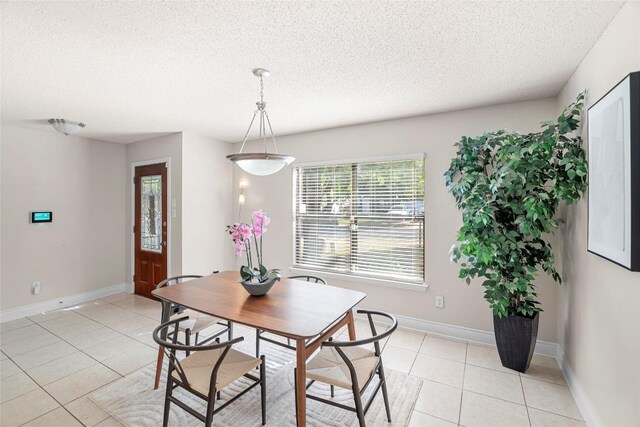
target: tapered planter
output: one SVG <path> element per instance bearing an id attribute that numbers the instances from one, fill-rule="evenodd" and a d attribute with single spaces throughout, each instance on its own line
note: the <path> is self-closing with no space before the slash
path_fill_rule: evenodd
<path id="1" fill-rule="evenodd" d="M 532 318 L 517 316 L 500 318 L 494 315 L 494 331 L 498 350 L 502 364 L 505 367 L 524 373 L 528 368 L 534 352 L 537 338 L 539 317 L 537 312 Z"/>
<path id="2" fill-rule="evenodd" d="M 250 295 L 255 296 L 262 296 L 266 295 L 278 279 L 272 279 L 262 283 L 255 281 L 242 281 L 240 282 L 245 289 Z"/>

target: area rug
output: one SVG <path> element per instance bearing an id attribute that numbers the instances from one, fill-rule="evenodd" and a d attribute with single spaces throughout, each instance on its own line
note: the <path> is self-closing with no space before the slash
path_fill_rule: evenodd
<path id="1" fill-rule="evenodd" d="M 112 416 L 128 427 L 153 427 L 162 425 L 165 388 L 164 384 L 157 390 L 152 389 L 156 364 L 151 364 L 92 393 L 89 397 Z M 295 426 L 294 373 L 293 353 L 272 345 L 264 345 L 263 350 L 267 359 L 267 426 Z M 366 417 L 367 426 L 407 426 L 422 385 L 420 380 L 386 368 L 387 383 L 392 417 L 392 424 L 387 423 L 381 390 L 377 395 Z M 214 426 L 261 426 L 260 403 L 260 391 L 258 386 L 214 416 Z M 327 426 L 358 426 L 355 413 L 307 399 L 307 424 L 314 427 Z M 200 426 L 203 423 L 172 403 L 170 413 L 169 426 L 185 427 Z M 203 401 L 178 389 L 174 395 L 201 413 L 205 412 L 205 405 Z M 249 383 L 242 378 L 224 389 L 219 404 L 223 403 Z M 353 398 L 350 391 L 336 388 L 334 401 L 353 407 Z M 330 399 L 329 386 L 314 383 L 309 392 Z M 369 394 L 375 387 L 375 380 L 368 388 Z M 166 370 L 161 378 L 166 381 Z"/>

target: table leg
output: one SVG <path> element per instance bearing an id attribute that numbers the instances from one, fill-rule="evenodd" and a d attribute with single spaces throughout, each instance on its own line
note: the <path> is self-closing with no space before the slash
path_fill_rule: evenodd
<path id="1" fill-rule="evenodd" d="M 163 362 L 164 352 L 162 346 L 159 346 L 158 349 L 157 362 L 156 367 L 156 371 L 154 383 L 154 389 L 158 389 L 160 381 L 162 366 Z"/>
<path id="2" fill-rule="evenodd" d="M 157 389 L 159 386 L 163 361 L 164 353 L 163 347 L 159 345 L 157 360 L 156 371 L 154 383 L 154 389 Z M 164 301 L 162 301 L 162 308 L 161 323 L 164 323 L 168 321 L 170 317 L 170 313 L 171 303 Z M 161 337 L 164 341 L 166 338 L 166 330 L 164 330 L 161 335 Z"/>
<path id="3" fill-rule="evenodd" d="M 350 310 L 347 314 L 348 321 L 349 323 L 347 325 L 348 329 L 349 339 L 351 341 L 355 341 L 356 339 L 355 320 L 354 322 L 353 310 Z"/>
<path id="4" fill-rule="evenodd" d="M 296 398 L 297 427 L 306 427 L 306 362 L 307 358 L 306 339 L 296 339 L 296 376 L 295 380 Z"/>

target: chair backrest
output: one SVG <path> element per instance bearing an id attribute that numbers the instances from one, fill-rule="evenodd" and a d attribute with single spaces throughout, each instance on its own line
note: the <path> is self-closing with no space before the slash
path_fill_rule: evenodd
<path id="1" fill-rule="evenodd" d="M 164 279 L 164 280 L 160 282 L 156 285 L 156 289 L 159 289 L 165 286 L 172 286 L 176 284 L 178 284 L 184 281 L 184 279 L 196 279 L 204 277 L 200 275 L 179 275 L 181 276 L 176 276 Z"/>
<path id="2" fill-rule="evenodd" d="M 159 288 L 171 286 L 181 283 L 186 279 L 198 279 L 204 276 L 198 275 L 182 275 L 178 276 L 167 278 L 160 282 L 156 285 L 156 289 L 161 289 Z M 171 315 L 182 313 L 187 308 L 176 304 L 169 304 L 169 310 Z M 163 309 L 164 311 L 164 304 Z"/>
<path id="3" fill-rule="evenodd" d="M 371 329 L 372 337 L 364 339 L 351 341 L 335 341 L 331 340 L 323 343 L 322 346 L 329 346 L 338 348 L 343 347 L 350 347 L 366 345 L 373 343 L 374 345 L 376 356 L 380 356 L 381 352 L 379 342 L 392 334 L 397 329 L 398 323 L 396 317 L 388 313 L 378 311 L 362 310 L 357 310 L 357 314 L 366 314 L 368 318 L 369 324 Z M 384 317 L 391 320 L 391 325 L 385 332 L 378 334 L 376 330 L 374 321 L 373 320 L 373 316 L 377 316 Z"/>
<path id="4" fill-rule="evenodd" d="M 350 372 L 352 380 L 352 384 L 358 385 L 356 370 L 354 366 L 347 356 L 342 350 L 342 348 L 366 345 L 373 343 L 375 350 L 375 354 L 378 358 L 381 354 L 379 342 L 392 334 L 397 329 L 398 323 L 396 317 L 388 313 L 377 311 L 361 310 L 357 310 L 357 314 L 366 314 L 368 319 L 372 334 L 372 337 L 364 339 L 351 341 L 334 341 L 331 339 L 322 344 L 323 347 L 333 347 L 343 360 L 347 366 Z M 380 316 L 389 319 L 392 323 L 388 330 L 380 334 L 377 333 L 373 319 L 373 316 Z M 373 377 L 374 371 L 371 375 L 369 382 Z"/>
<path id="5" fill-rule="evenodd" d="M 308 282 L 318 283 L 326 285 L 327 284 L 326 280 L 322 278 L 317 276 L 307 275 L 298 275 L 296 276 L 289 276 L 288 278 L 290 279 L 305 280 Z"/>
<path id="6" fill-rule="evenodd" d="M 163 350 L 169 359 L 169 376 L 175 370 L 181 378 L 182 382 L 186 387 L 190 388 L 190 386 L 181 364 L 176 355 L 176 351 L 182 351 L 190 353 L 201 351 L 222 350 L 221 354 L 213 368 L 211 379 L 210 391 L 215 385 L 218 370 L 228 352 L 234 344 L 239 343 L 245 339 L 241 336 L 225 342 L 219 342 L 217 338 L 215 344 L 203 345 L 185 345 L 177 342 L 179 327 L 179 323 L 189 319 L 188 315 L 183 317 L 163 323 L 156 328 L 153 333 L 153 339 Z M 173 331 L 170 330 L 173 325 Z"/>

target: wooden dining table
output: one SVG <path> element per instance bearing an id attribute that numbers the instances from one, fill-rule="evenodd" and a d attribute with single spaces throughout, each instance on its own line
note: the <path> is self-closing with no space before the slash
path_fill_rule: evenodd
<path id="1" fill-rule="evenodd" d="M 295 379 L 297 426 L 306 426 L 306 361 L 318 348 L 341 328 L 346 325 L 350 340 L 356 340 L 353 308 L 366 297 L 364 293 L 327 285 L 319 285 L 300 280 L 284 278 L 274 285 L 268 294 L 260 297 L 250 296 L 239 282 L 240 278 L 238 271 L 226 271 L 175 285 L 154 290 L 152 294 L 163 302 L 163 323 L 169 320 L 171 304 L 176 304 L 229 321 L 276 334 L 294 340 L 296 344 L 296 359 L 297 375 Z"/>

